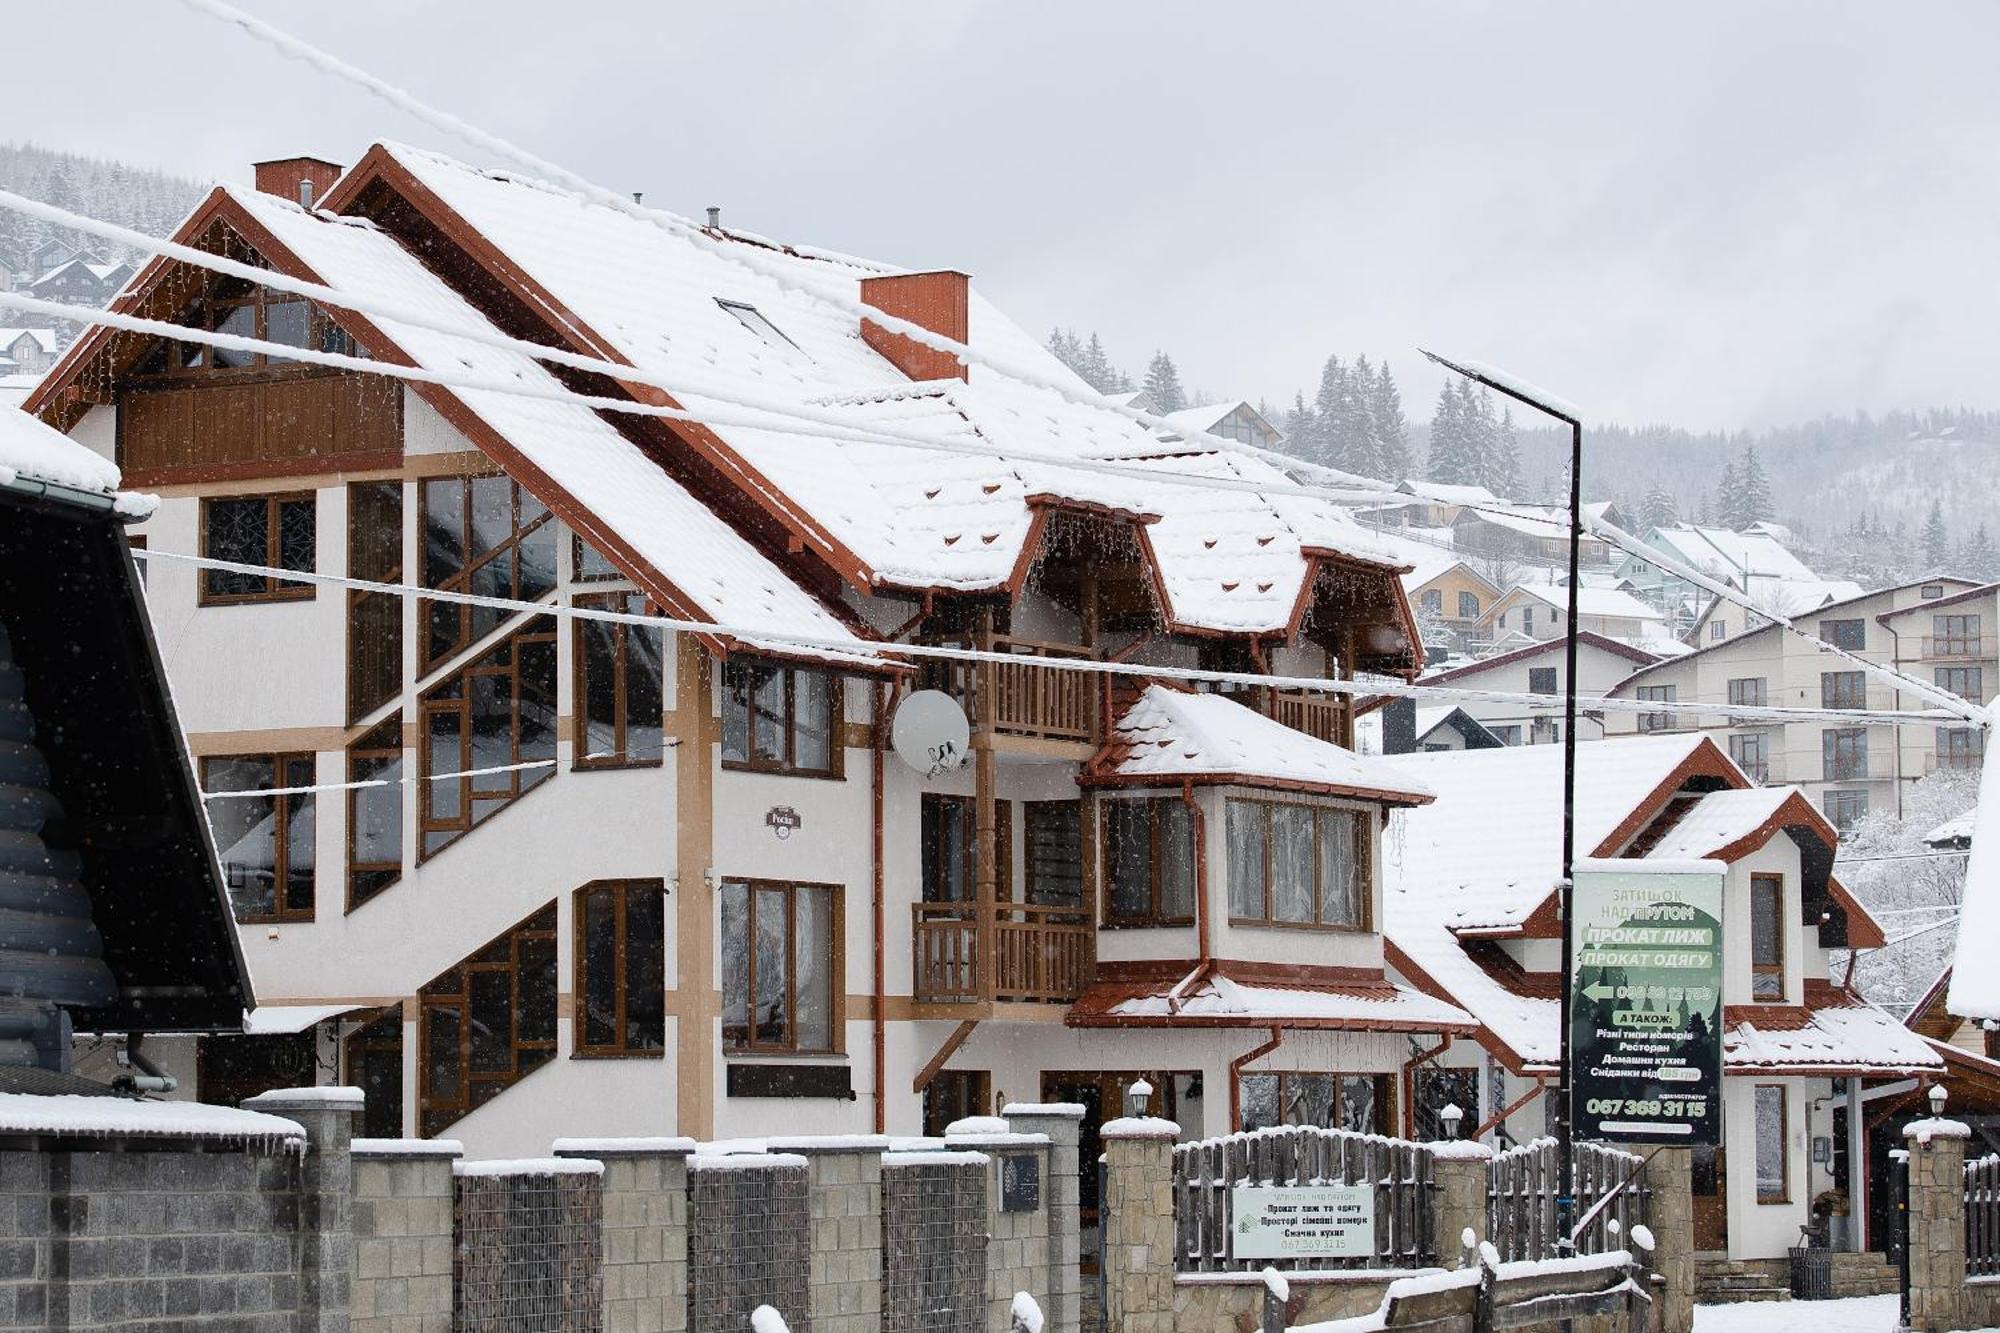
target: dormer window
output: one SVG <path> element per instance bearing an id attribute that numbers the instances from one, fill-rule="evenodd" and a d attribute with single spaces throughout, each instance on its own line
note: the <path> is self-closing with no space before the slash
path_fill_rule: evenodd
<path id="1" fill-rule="evenodd" d="M 790 355 L 805 356 L 803 350 L 778 328 L 753 305 L 745 303 L 716 298 L 718 305 L 732 316 L 747 329 L 772 348 Z"/>

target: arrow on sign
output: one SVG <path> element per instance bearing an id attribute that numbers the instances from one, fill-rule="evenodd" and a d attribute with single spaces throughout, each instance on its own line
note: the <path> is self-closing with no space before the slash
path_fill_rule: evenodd
<path id="1" fill-rule="evenodd" d="M 1597 983 L 1592 983 L 1585 986 L 1582 990 L 1582 994 L 1587 1000 L 1598 1001 L 1615 997 L 1616 993 L 1616 988 Z"/>

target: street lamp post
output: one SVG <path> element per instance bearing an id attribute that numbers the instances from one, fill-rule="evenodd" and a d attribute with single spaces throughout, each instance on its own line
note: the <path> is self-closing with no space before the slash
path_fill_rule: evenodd
<path id="1" fill-rule="evenodd" d="M 1570 921 L 1575 852 L 1575 817 L 1578 638 L 1580 579 L 1582 428 L 1580 415 L 1575 408 L 1492 367 L 1473 362 L 1456 362 L 1421 348 L 1428 359 L 1450 371 L 1567 424 L 1571 431 L 1567 619 L 1565 638 L 1565 697 L 1562 840 L 1558 904 L 1563 943 L 1560 1001 L 1560 1051 L 1556 1129 L 1558 1172 L 1556 1231 L 1559 1251 L 1573 1248 L 1571 1233 L 1575 1214 L 1570 1052 L 1572 943 Z"/>

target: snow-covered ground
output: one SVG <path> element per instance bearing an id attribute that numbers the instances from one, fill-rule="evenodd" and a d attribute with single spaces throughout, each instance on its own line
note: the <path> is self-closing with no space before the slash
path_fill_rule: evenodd
<path id="1" fill-rule="evenodd" d="M 1769 1303 L 1759 1302 L 1696 1306 L 1694 1317 L 1694 1333 L 1769 1333 L 1773 1330 L 1811 1330 L 1815 1333 L 1893 1333 L 1899 1326 L 1899 1296 L 1889 1295 L 1826 1301 Z"/>

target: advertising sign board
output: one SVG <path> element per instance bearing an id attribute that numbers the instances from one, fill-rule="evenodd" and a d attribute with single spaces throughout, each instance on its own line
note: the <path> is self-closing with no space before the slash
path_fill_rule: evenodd
<path id="1" fill-rule="evenodd" d="M 1723 908 L 1726 867 L 1716 861 L 1658 863 L 1596 860 L 1577 864 L 1571 903 L 1570 1038 L 1572 1121 L 1578 1139 L 1713 1146 L 1719 1143 L 1721 1121 Z"/>
<path id="2" fill-rule="evenodd" d="M 1366 1257 L 1375 1253 L 1375 1187 L 1371 1184 L 1311 1186 L 1255 1186 L 1238 1184 L 1232 1188 L 1232 1255 L 1238 1259 L 1277 1259 L 1307 1257 Z"/>

